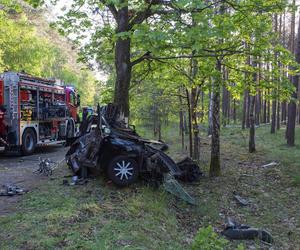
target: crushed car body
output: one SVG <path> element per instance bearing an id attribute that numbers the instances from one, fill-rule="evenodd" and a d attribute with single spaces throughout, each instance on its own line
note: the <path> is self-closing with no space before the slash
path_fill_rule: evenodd
<path id="1" fill-rule="evenodd" d="M 78 137 L 74 139 L 69 150 L 66 155 L 66 160 L 74 174 L 86 179 L 89 169 L 95 169 L 106 172 L 108 178 L 114 183 L 119 186 L 127 186 L 137 181 L 138 178 L 160 184 L 168 182 L 166 190 L 179 190 L 172 193 L 190 203 L 195 204 L 194 199 L 186 192 L 182 188 L 176 180 L 177 179 L 184 181 L 198 181 L 202 174 L 197 164 L 188 158 L 176 164 L 173 159 L 164 152 L 168 147 L 165 143 L 142 138 L 136 133 L 134 128 L 127 127 L 123 121 L 117 107 L 111 104 L 100 108 L 98 105 L 97 114 L 88 117 L 84 113 Z"/>

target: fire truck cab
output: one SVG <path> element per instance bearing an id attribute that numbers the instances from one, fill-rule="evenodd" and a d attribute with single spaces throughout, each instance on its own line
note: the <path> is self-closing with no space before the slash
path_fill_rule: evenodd
<path id="1" fill-rule="evenodd" d="M 0 148 L 7 150 L 20 150 L 25 155 L 33 153 L 37 145 L 43 145 L 63 143 L 68 138 L 74 137 L 76 132 L 76 125 L 79 121 L 78 110 L 80 103 L 80 97 L 73 86 L 64 86 L 56 84 L 56 81 L 32 76 L 27 74 L 12 72 L 4 72 L 0 77 Z"/>

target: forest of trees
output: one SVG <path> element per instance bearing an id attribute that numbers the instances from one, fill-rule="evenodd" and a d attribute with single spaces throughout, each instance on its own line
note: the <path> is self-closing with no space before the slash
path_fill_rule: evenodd
<path id="1" fill-rule="evenodd" d="M 110 76 L 110 91 L 105 92 L 109 99 L 119 105 L 127 118 L 131 112 L 132 119 L 147 120 L 152 122 L 154 134 L 161 138 L 161 124 L 171 119 L 180 124 L 180 133 L 183 138 L 188 130 L 190 156 L 199 160 L 199 126 L 207 123 L 212 142 L 211 151 L 210 176 L 220 175 L 220 125 L 226 126 L 231 123 L 241 123 L 242 128 L 249 128 L 249 152 L 255 152 L 255 126 L 264 123 L 271 123 L 271 134 L 283 124 L 287 124 L 286 140 L 288 145 L 293 146 L 296 120 L 299 122 L 299 108 L 296 101 L 297 95 L 299 61 L 296 26 L 296 3 L 282 0 L 254 1 L 187 1 L 183 0 L 171 1 L 162 0 L 154 1 L 103 1 L 89 2 L 74 1 L 71 5 L 65 6 L 63 14 L 59 16 L 55 25 L 62 34 L 71 37 L 81 50 L 81 60 L 88 62 L 93 61 Z M 82 40 L 82 36 L 88 36 L 90 41 Z"/>

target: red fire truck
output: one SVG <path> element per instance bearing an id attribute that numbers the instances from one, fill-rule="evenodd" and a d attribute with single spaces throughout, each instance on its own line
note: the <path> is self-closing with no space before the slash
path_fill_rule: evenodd
<path id="1" fill-rule="evenodd" d="M 32 154 L 37 145 L 43 145 L 63 143 L 68 138 L 74 137 L 76 130 L 76 125 L 79 121 L 78 110 L 80 103 L 80 97 L 75 88 L 71 86 L 64 86 L 57 84 L 55 80 L 45 79 L 22 73 L 8 72 L 4 72 L 0 77 L 0 148 L 7 150 L 20 150 L 25 155 Z"/>

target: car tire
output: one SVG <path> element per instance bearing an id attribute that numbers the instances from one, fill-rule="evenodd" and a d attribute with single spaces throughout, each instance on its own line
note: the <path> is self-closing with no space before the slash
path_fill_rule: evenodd
<path id="1" fill-rule="evenodd" d="M 23 132 L 22 139 L 22 143 L 21 150 L 23 155 L 29 155 L 33 153 L 36 147 L 37 140 L 36 138 L 35 131 L 34 133 L 33 129 L 28 128 Z"/>
<path id="2" fill-rule="evenodd" d="M 138 176 L 139 174 L 139 170 L 137 162 L 133 159 L 127 156 L 117 156 L 112 159 L 109 164 L 107 168 L 107 172 L 108 178 L 112 180 L 113 183 L 119 186 L 127 186 L 137 181 Z"/>

